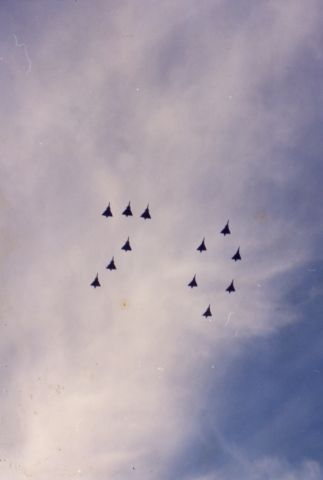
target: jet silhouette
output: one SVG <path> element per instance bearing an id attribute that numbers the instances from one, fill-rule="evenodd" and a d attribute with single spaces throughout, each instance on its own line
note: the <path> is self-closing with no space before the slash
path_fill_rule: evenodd
<path id="1" fill-rule="evenodd" d="M 111 210 L 110 205 L 110 201 L 108 205 L 108 206 L 104 212 L 101 214 L 106 217 L 111 217 L 113 216 Z"/>
<path id="2" fill-rule="evenodd" d="M 149 210 L 149 204 L 148 204 L 145 210 L 141 215 L 141 219 L 142 218 L 146 219 L 144 220 L 148 219 L 152 219 L 151 218 Z"/>
<path id="3" fill-rule="evenodd" d="M 121 248 L 122 250 L 127 251 L 131 251 L 132 249 L 130 245 L 129 238 L 129 236 L 127 240 L 125 243 Z"/>
<path id="4" fill-rule="evenodd" d="M 203 316 L 206 318 L 210 316 L 212 316 L 211 310 L 210 308 L 210 304 L 206 310 L 202 315 Z"/>
<path id="5" fill-rule="evenodd" d="M 229 219 L 227 223 L 225 226 L 221 231 L 220 233 L 224 235 L 224 236 L 231 233 L 230 229 L 229 228 Z"/>
<path id="6" fill-rule="evenodd" d="M 192 278 L 191 282 L 187 285 L 192 288 L 194 287 L 197 287 L 198 286 L 196 280 L 196 275 L 194 275 L 193 280 Z"/>
<path id="7" fill-rule="evenodd" d="M 235 289 L 233 279 L 231 283 L 229 286 L 228 286 L 226 290 L 228 293 L 235 292 Z"/>
<path id="8" fill-rule="evenodd" d="M 202 251 L 206 251 L 207 249 L 205 245 L 205 238 L 203 238 L 202 242 L 197 249 L 201 254 Z"/>
<path id="9" fill-rule="evenodd" d="M 122 215 L 124 215 L 128 217 L 128 216 L 132 216 L 133 215 L 131 210 L 130 203 L 130 201 L 128 205 L 126 208 L 122 213 Z"/>
<path id="10" fill-rule="evenodd" d="M 114 261 L 114 257 L 112 257 L 112 259 L 108 265 L 107 264 L 106 269 L 112 270 L 116 270 L 116 267 Z"/>
<path id="11" fill-rule="evenodd" d="M 232 260 L 236 261 L 235 262 L 239 260 L 241 260 L 240 250 L 240 246 L 237 251 L 232 258 Z"/>
<path id="12" fill-rule="evenodd" d="M 101 286 L 99 281 L 98 278 L 98 274 L 97 274 L 94 280 L 90 285 L 91 286 L 95 287 L 93 288 L 99 287 Z"/>

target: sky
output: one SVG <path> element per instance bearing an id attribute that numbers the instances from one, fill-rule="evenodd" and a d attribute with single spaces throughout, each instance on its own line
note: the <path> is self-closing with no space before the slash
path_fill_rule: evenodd
<path id="1" fill-rule="evenodd" d="M 323 480 L 323 339 L 322 335 L 323 283 L 322 229 L 323 207 L 322 181 L 323 69 L 323 23 L 320 0 L 118 0 L 2 0 L 0 7 L 0 112 L 1 206 L 0 477 L 10 480 L 126 479 L 175 480 Z M 113 273 L 104 268 L 113 256 L 118 269 Z M 129 236 L 133 251 L 125 253 L 120 249 Z M 109 202 L 114 217 L 107 219 L 101 215 Z M 139 218 L 149 202 L 151 221 Z M 237 291 L 231 295 L 224 291 L 233 278 Z M 201 254 L 195 250 L 205 236 L 207 251 Z M 121 215 L 130 200 L 134 217 Z M 231 235 L 219 234 L 229 218 Z M 186 287 L 195 273 L 199 288 Z M 101 288 L 89 287 L 98 272 Z M 230 260 L 239 246 L 242 262 Z M 201 316 L 210 303 L 213 317 Z"/>

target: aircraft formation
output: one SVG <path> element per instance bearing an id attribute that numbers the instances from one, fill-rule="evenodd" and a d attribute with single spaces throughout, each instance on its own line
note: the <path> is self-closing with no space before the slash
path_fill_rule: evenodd
<path id="1" fill-rule="evenodd" d="M 129 236 L 125 243 L 121 246 L 121 250 L 126 251 L 124 252 L 133 251 L 131 246 Z M 127 217 L 133 216 L 131 205 L 130 201 L 125 209 L 121 214 Z M 107 207 L 101 215 L 107 217 L 105 218 L 114 217 L 111 209 L 110 202 Z M 151 219 L 149 208 L 149 203 L 146 208 L 140 216 L 143 220 Z M 111 260 L 105 268 L 111 271 L 117 269 L 114 259 L 114 255 Z M 99 279 L 98 272 L 95 278 L 90 285 L 94 288 L 101 287 Z"/>
<path id="2" fill-rule="evenodd" d="M 229 225 L 229 219 L 226 224 L 222 230 L 220 232 L 224 237 L 227 235 L 231 234 L 231 231 Z M 206 251 L 207 249 L 204 237 L 202 241 L 200 244 L 197 248 L 197 250 L 201 253 Z M 233 260 L 236 262 L 240 260 L 241 260 L 240 248 L 239 246 L 237 250 L 231 258 Z M 198 284 L 196 278 L 196 273 L 193 278 L 188 284 L 187 286 L 191 288 L 198 287 Z M 234 284 L 234 280 L 231 281 L 231 282 L 226 289 L 226 290 L 229 294 L 235 292 L 236 290 Z M 207 308 L 203 314 L 201 315 L 207 318 L 212 316 L 211 308 L 211 305 L 209 304 Z"/>
<path id="3" fill-rule="evenodd" d="M 121 214 L 127 217 L 133 216 L 131 205 L 130 201 L 127 206 Z M 105 218 L 114 217 L 111 209 L 110 202 L 107 207 L 102 214 Z M 149 203 L 146 208 L 140 216 L 143 220 L 151 219 L 149 208 Z M 220 232 L 224 237 L 232 233 L 229 226 L 229 219 L 225 226 Z M 121 247 L 121 250 L 127 252 L 132 250 L 129 237 Z M 116 264 L 115 264 L 114 255 L 106 267 L 109 271 L 117 270 Z M 197 249 L 200 253 L 207 251 L 206 242 L 204 237 Z M 231 258 L 235 262 L 241 260 L 240 248 L 239 246 L 237 250 Z M 99 279 L 98 272 L 95 278 L 90 285 L 94 288 L 101 287 Z M 192 279 L 187 286 L 191 288 L 199 287 L 198 286 L 195 273 Z M 236 291 L 234 284 L 234 280 L 233 279 L 226 289 L 229 294 Z M 202 315 L 206 318 L 213 316 L 212 315 L 210 303 Z"/>
<path id="4" fill-rule="evenodd" d="M 126 208 L 121 214 L 127 217 L 130 216 L 133 216 L 132 209 L 131 211 L 131 206 L 130 202 L 129 202 Z M 102 215 L 108 218 L 109 217 L 113 217 L 112 210 L 111 212 L 110 201 L 108 205 Z M 147 219 L 151 219 L 151 217 L 149 209 L 149 203 L 146 208 L 142 214 L 141 213 L 141 218 Z"/>

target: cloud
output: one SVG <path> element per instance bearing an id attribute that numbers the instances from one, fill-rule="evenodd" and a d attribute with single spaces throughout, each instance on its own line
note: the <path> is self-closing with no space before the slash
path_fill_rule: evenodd
<path id="1" fill-rule="evenodd" d="M 280 275 L 310 259 L 313 240 L 297 234 L 303 195 L 299 193 L 300 214 L 292 206 L 295 192 L 299 192 L 304 172 L 304 157 L 295 158 L 301 133 L 314 119 L 311 112 L 315 99 L 298 69 L 305 54 L 317 59 L 319 34 L 318 1 L 306 6 L 301 2 L 201 2 L 86 2 L 81 0 L 65 5 L 32 6 L 20 20 L 15 19 L 15 34 L 27 47 L 33 69 L 26 76 L 24 59 L 12 40 L 5 39 L 4 87 L 10 98 L 1 125 L 3 140 L 3 173 L 2 186 L 6 233 L 2 271 L 5 277 L 1 351 L 10 368 L 6 377 L 10 388 L 2 392 L 7 440 L 1 445 L 9 474 L 46 479 L 79 476 L 124 478 L 135 470 L 152 479 L 172 477 L 167 469 L 184 444 L 190 443 L 198 428 L 198 413 L 207 400 L 201 395 L 210 370 L 222 360 L 224 369 L 239 352 L 244 338 L 268 334 L 295 320 L 296 313 L 287 308 L 274 284 Z M 150 224 L 137 218 L 149 201 L 153 218 Z M 114 254 L 118 267 L 117 276 L 104 270 L 104 265 Z M 233 236 L 224 240 L 218 233 L 229 217 Z M 187 292 L 186 283 L 197 272 L 199 292 Z M 135 217 L 127 220 L 119 214 L 131 199 Z M 214 304 L 212 322 L 204 322 L 201 315 L 208 303 Z M 134 250 L 128 257 L 119 250 L 129 234 Z M 201 257 L 194 250 L 205 235 L 209 252 Z M 229 260 L 239 244 L 244 261 L 238 266 Z M 234 276 L 238 295 L 228 297 L 224 289 Z M 98 270 L 103 287 L 94 291 L 88 287 Z M 109 222 L 100 215 L 110 200 L 114 216 Z"/>

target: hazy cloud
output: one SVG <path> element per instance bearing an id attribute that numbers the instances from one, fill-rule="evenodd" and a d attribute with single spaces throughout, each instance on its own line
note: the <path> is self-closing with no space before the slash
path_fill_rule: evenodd
<path id="1" fill-rule="evenodd" d="M 245 339 L 268 335 L 297 320 L 298 314 L 283 298 L 289 289 L 280 277 L 311 259 L 319 230 L 316 221 L 322 210 L 313 198 L 317 191 L 318 143 L 312 148 L 310 159 L 302 149 L 304 133 L 317 122 L 316 104 L 323 94 L 314 92 L 302 65 L 321 65 L 319 1 L 214 2 L 92 1 L 79 0 L 75 2 L 36 2 L 3 4 L 4 26 L 1 44 L 4 114 L 1 119 L 3 233 L 2 242 L 3 303 L 1 349 L 3 367 L 1 467 L 14 480 L 26 477 L 41 479 L 90 477 L 94 480 L 140 476 L 153 479 L 174 478 L 174 460 L 199 432 L 199 415 L 207 403 L 205 384 L 223 376 L 232 360 L 242 352 Z M 249 478 L 319 479 L 319 466 L 305 458 L 299 470 L 272 459 L 258 459 L 254 467 L 248 466 Z M 219 433 L 217 439 L 228 456 L 239 454 Z M 218 234 L 229 217 L 233 235 L 225 240 Z M 27 47 L 31 68 L 26 68 L 26 57 L 14 41 L 14 35 Z M 130 199 L 136 217 L 127 219 L 120 215 Z M 195 272 L 200 286 L 192 293 L 185 286 Z M 237 266 L 229 259 L 240 244 L 243 261 Z M 237 294 L 229 297 L 224 290 L 233 277 L 236 281 Z M 151 223 L 138 218 L 149 201 L 152 217 Z M 115 255 L 118 272 L 106 272 L 103 266 Z M 100 215 L 110 200 L 114 218 L 108 221 Z M 200 257 L 195 249 L 205 235 L 208 251 Z M 88 286 L 98 271 L 103 288 L 93 290 Z M 126 254 L 119 249 L 129 235 L 134 252 Z M 210 302 L 214 316 L 209 323 L 200 316 Z M 311 236 L 306 235 L 306 213 L 311 206 Z M 221 472 L 206 479 L 222 479 Z"/>

